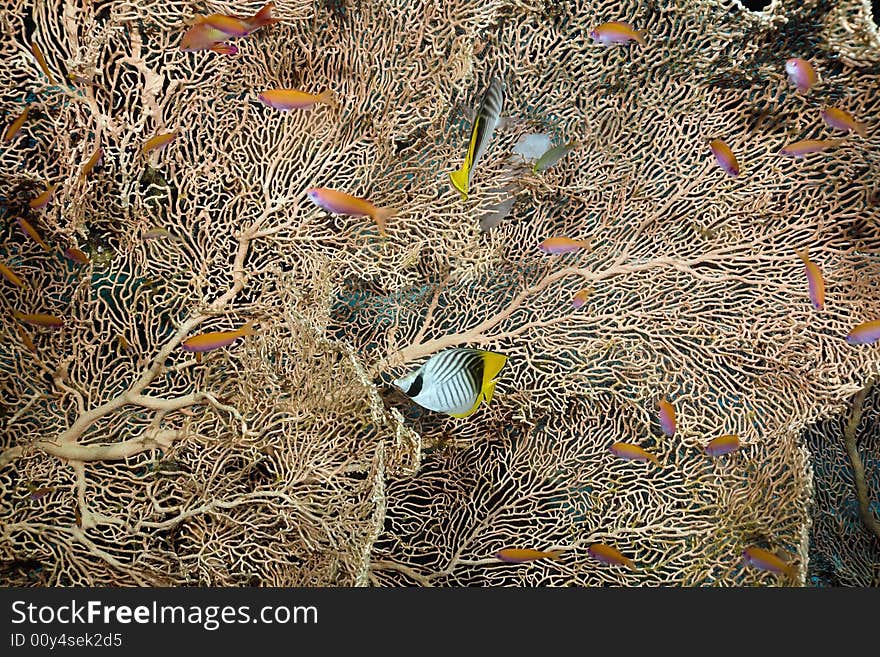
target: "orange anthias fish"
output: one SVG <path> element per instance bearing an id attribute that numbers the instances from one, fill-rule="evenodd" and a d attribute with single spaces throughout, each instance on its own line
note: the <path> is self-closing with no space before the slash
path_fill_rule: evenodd
<path id="1" fill-rule="evenodd" d="M 397 213 L 399 209 L 392 207 L 377 207 L 365 199 L 355 197 L 339 191 L 327 188 L 311 188 L 306 191 L 310 199 L 317 205 L 330 212 L 341 214 L 359 216 L 370 216 L 376 223 L 382 236 L 386 236 L 386 221 Z"/>
<path id="2" fill-rule="evenodd" d="M 269 2 L 255 14 L 250 17 L 243 17 L 219 14 L 197 17 L 196 22 L 183 36 L 179 48 L 188 52 L 210 49 L 231 55 L 238 51 L 233 45 L 228 49 L 222 47 L 222 42 L 232 37 L 241 37 L 249 35 L 262 27 L 276 23 L 281 19 L 272 18 L 272 11 L 275 6 L 275 2 Z"/>
<path id="3" fill-rule="evenodd" d="M 763 570 L 785 574 L 792 578 L 797 578 L 797 568 L 793 565 L 786 562 L 775 554 L 758 547 L 752 546 L 744 549 L 743 556 L 745 564 Z"/>
<path id="4" fill-rule="evenodd" d="M 258 97 L 262 103 L 279 110 L 302 109 L 307 109 L 312 107 L 318 103 L 323 103 L 335 108 L 337 104 L 333 98 L 333 94 L 329 89 L 324 91 L 319 94 L 312 94 L 293 89 L 272 89 L 261 92 Z"/>
<path id="5" fill-rule="evenodd" d="M 616 456 L 623 459 L 639 461 L 650 461 L 659 466 L 662 465 L 657 457 L 638 446 L 622 442 L 616 442 L 610 447 L 610 451 Z"/>
<path id="6" fill-rule="evenodd" d="M 38 209 L 46 206 L 51 200 L 57 187 L 57 183 L 49 186 L 46 190 L 28 202 L 31 209 Z"/>
<path id="7" fill-rule="evenodd" d="M 544 558 L 557 560 L 564 550 L 559 550 L 543 551 L 531 549 L 506 548 L 508 549 L 503 549 L 496 553 L 496 558 L 506 562 L 515 563 L 519 563 L 531 561 Z"/>
<path id="8" fill-rule="evenodd" d="M 778 154 L 793 157 L 803 157 L 807 154 L 824 151 L 830 148 L 838 146 L 844 143 L 846 139 L 829 139 L 825 140 L 804 140 L 791 143 L 781 149 Z"/>
<path id="9" fill-rule="evenodd" d="M 19 320 L 37 326 L 57 328 L 63 326 L 64 322 L 62 318 L 49 314 L 40 313 L 32 314 L 25 314 L 17 311 L 13 311 L 13 316 Z"/>
<path id="10" fill-rule="evenodd" d="M 27 105 L 21 114 L 10 124 L 5 133 L 3 139 L 4 142 L 9 142 L 16 136 L 23 126 L 28 116 L 30 109 L 30 105 Z"/>
<path id="11" fill-rule="evenodd" d="M 84 265 L 88 265 L 90 261 L 87 255 L 82 251 L 75 247 L 68 247 L 63 252 L 65 256 L 72 261 Z"/>
<path id="12" fill-rule="evenodd" d="M 142 148 L 142 153 L 145 154 L 151 151 L 159 149 L 165 146 L 173 140 L 176 136 L 177 132 L 170 132 L 157 135 L 151 138 L 145 142 Z"/>
<path id="13" fill-rule="evenodd" d="M 731 453 L 737 451 L 740 447 L 740 443 L 739 436 L 735 434 L 730 434 L 717 437 L 712 440 L 706 445 L 704 449 L 707 454 L 713 457 Z"/>
<path id="14" fill-rule="evenodd" d="M 844 131 L 850 131 L 854 132 L 864 139 L 866 136 L 866 124 L 858 121 L 848 112 L 842 109 L 830 107 L 821 111 L 821 115 L 825 123 L 830 127 Z"/>
<path id="15" fill-rule="evenodd" d="M 13 284 L 21 288 L 24 288 L 24 283 L 22 279 L 13 272 L 13 270 L 6 265 L 0 262 L 0 274 Z"/>
<path id="16" fill-rule="evenodd" d="M 23 232 L 29 237 L 38 243 L 44 250 L 49 251 L 50 249 L 49 245 L 44 241 L 38 231 L 28 222 L 23 217 L 18 217 L 16 220 Z"/>
<path id="17" fill-rule="evenodd" d="M 103 158 L 103 153 L 102 149 L 99 145 L 92 155 L 82 168 L 81 174 L 81 178 L 85 178 Z"/>
<path id="18" fill-rule="evenodd" d="M 562 254 L 576 252 L 582 249 L 590 248 L 591 244 L 591 239 L 578 240 L 562 236 L 547 238 L 538 245 L 538 248 L 547 253 L 554 254 Z"/>
<path id="19" fill-rule="evenodd" d="M 815 70 L 810 62 L 801 58 L 791 58 L 786 60 L 785 69 L 791 82 L 796 85 L 797 89 L 802 93 L 806 93 L 816 82 L 818 78 Z"/>
<path id="20" fill-rule="evenodd" d="M 584 306 L 587 302 L 589 298 L 593 291 L 592 288 L 584 288 L 577 292 L 573 297 L 571 303 L 574 308 L 578 309 Z"/>
<path id="21" fill-rule="evenodd" d="M 661 399 L 658 404 L 659 408 L 659 419 L 663 432 L 668 436 L 673 436 L 676 430 L 676 412 L 674 407 L 667 399 Z"/>
<path id="22" fill-rule="evenodd" d="M 737 177 L 740 172 L 740 167 L 737 159 L 727 144 L 723 141 L 719 139 L 714 139 L 709 144 L 719 166 L 732 177 Z"/>
<path id="23" fill-rule="evenodd" d="M 636 41 L 644 48 L 646 45 L 643 31 L 637 31 L 628 23 L 616 21 L 612 21 L 600 25 L 590 31 L 589 36 L 596 42 L 601 43 L 607 47 L 613 44 L 625 44 L 632 40 Z"/>
<path id="24" fill-rule="evenodd" d="M 880 320 L 871 320 L 860 324 L 853 328 L 846 337 L 846 342 L 850 344 L 872 344 L 880 338 Z"/>
<path id="25" fill-rule="evenodd" d="M 597 560 L 607 564 L 618 565 L 623 565 L 634 571 L 637 569 L 634 562 L 614 548 L 602 543 L 597 543 L 592 545 L 587 549 L 587 553 L 592 557 Z"/>
<path id="26" fill-rule="evenodd" d="M 239 329 L 227 331 L 220 331 L 203 333 L 187 339 L 182 342 L 181 346 L 184 350 L 192 352 L 204 352 L 224 347 L 229 345 L 237 339 L 242 337 L 257 334 L 252 325 L 254 323 L 250 321 Z"/>
<path id="27" fill-rule="evenodd" d="M 801 250 L 796 250 L 796 253 L 804 263 L 807 277 L 809 294 L 810 299 L 814 308 L 818 310 L 822 310 L 824 306 L 825 288 L 824 280 L 820 269 L 808 258 L 808 247 Z"/>
<path id="28" fill-rule="evenodd" d="M 54 85 L 55 82 L 49 70 L 47 62 L 41 50 L 37 44 L 32 41 L 31 44 L 31 49 L 41 69 L 48 79 L 50 84 Z"/>

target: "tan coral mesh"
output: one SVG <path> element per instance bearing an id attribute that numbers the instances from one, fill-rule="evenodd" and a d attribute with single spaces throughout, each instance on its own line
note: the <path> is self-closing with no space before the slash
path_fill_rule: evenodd
<path id="1" fill-rule="evenodd" d="M 26 291 L 2 281 L 0 578 L 19 585 L 765 585 L 806 583 L 813 476 L 802 432 L 808 424 L 840 414 L 880 364 L 876 347 L 848 345 L 843 338 L 854 324 L 880 316 L 876 114 L 880 111 L 878 36 L 865 2 L 784 1 L 757 15 L 722 1 L 278 0 L 279 23 L 238 41 L 239 55 L 181 52 L 176 46 L 196 13 L 254 13 L 261 2 L 1 0 L 0 111 L 4 128 L 31 102 L 32 111 L 19 136 L 0 147 L 0 200 L 5 218 L 1 259 L 27 280 Z M 487 347 L 509 355 L 493 401 L 465 421 L 422 411 L 387 384 L 442 347 Z M 472 104 L 493 74 L 506 81 L 505 116 L 463 202 L 447 177 L 463 161 Z M 798 161 L 776 155 L 791 140 L 831 136 L 818 111 L 833 102 L 868 121 L 868 137 Z M 310 186 L 327 186 L 399 208 L 383 241 L 369 218 L 330 215 L 314 206 L 303 193 Z M 521 136 L 541 132 L 582 145 L 545 173 L 523 173 L 512 187 L 509 155 Z M 274 86 L 333 92 L 341 107 L 281 113 L 261 105 L 256 94 Z M 199 331 L 236 329 L 253 318 L 259 334 L 196 360 L 179 343 Z M 624 19 L 647 31 L 648 48 L 603 48 L 586 36 L 592 26 Z M 799 566 L 797 582 L 742 566 L 742 550 L 750 544 L 773 550 Z M 806 248 L 827 277 L 826 309 L 812 309 L 797 248 Z M 820 85 L 803 97 L 786 81 L 784 59 L 807 56 L 819 70 Z M 66 319 L 63 329 L 28 328 L 38 355 L 25 348 L 10 311 L 53 313 Z M 571 548 L 560 560 L 514 565 L 493 558 L 501 548 Z M 742 175 L 732 180 L 717 167 L 706 143 L 723 137 L 741 160 Z M 590 251 L 550 257 L 536 246 L 550 236 L 592 237 Z M 634 572 L 594 561 L 585 550 L 593 541 L 611 544 L 637 563 Z M 636 443 L 658 455 L 663 467 L 615 459 L 608 450 L 615 440 Z M 740 433 L 742 452 L 713 460 L 700 447 L 721 433 Z M 679 409 L 679 432 L 671 439 L 660 434 L 655 403 L 664 395 Z M 495 213 L 513 188 L 519 192 L 508 216 L 486 233 L 479 218 Z M 26 216 L 54 248 L 48 253 L 20 233 L 15 217 Z M 139 149 L 148 138 L 170 130 L 178 135 L 166 148 L 144 156 Z M 51 182 L 60 185 L 43 211 L 26 204 Z M 70 244 L 90 254 L 90 266 L 74 265 L 60 254 Z M 83 180 L 78 173 L 99 144 L 104 162 Z M 33 59 L 31 41 L 45 53 L 54 86 Z M 583 287 L 593 289 L 586 306 L 574 311 L 570 298 Z M 176 236 L 145 239 L 154 227 Z"/>

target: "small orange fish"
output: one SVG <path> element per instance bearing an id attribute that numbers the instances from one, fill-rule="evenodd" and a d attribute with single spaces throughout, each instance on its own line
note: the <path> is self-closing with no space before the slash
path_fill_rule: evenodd
<path id="1" fill-rule="evenodd" d="M 45 207 L 52 199 L 57 186 L 56 184 L 52 184 L 43 192 L 28 202 L 31 209 L 39 209 Z"/>
<path id="2" fill-rule="evenodd" d="M 808 258 L 808 247 L 801 250 L 796 250 L 796 253 L 804 263 L 808 284 L 809 297 L 810 297 L 813 307 L 818 310 L 822 310 L 824 306 L 825 288 L 824 280 L 820 269 Z"/>
<path id="3" fill-rule="evenodd" d="M 740 167 L 737 159 L 727 144 L 723 141 L 719 139 L 714 139 L 709 144 L 719 166 L 732 177 L 737 177 L 740 172 Z"/>
<path id="4" fill-rule="evenodd" d="M 854 132 L 864 139 L 866 136 L 866 124 L 858 121 L 848 112 L 842 109 L 830 107 L 822 110 L 821 115 L 825 123 L 830 127 L 844 131 L 850 131 Z"/>
<path id="5" fill-rule="evenodd" d="M 645 461 L 650 461 L 659 466 L 663 466 L 656 456 L 646 451 L 641 447 L 627 443 L 621 442 L 616 442 L 609 449 L 614 455 L 624 459 L 644 462 Z"/>
<path id="6" fill-rule="evenodd" d="M 496 558 L 506 562 L 515 563 L 519 563 L 547 558 L 557 560 L 564 550 L 559 550 L 543 551 L 531 549 L 506 548 L 508 549 L 503 549 L 496 553 Z"/>
<path id="7" fill-rule="evenodd" d="M 29 237 L 38 243 L 44 250 L 48 251 L 51 249 L 48 245 L 42 238 L 36 229 L 22 217 L 18 217 L 16 220 L 23 232 Z"/>
<path id="8" fill-rule="evenodd" d="M 826 140 L 804 140 L 791 143 L 784 147 L 779 152 L 780 155 L 802 158 L 807 154 L 824 151 L 830 148 L 838 146 L 844 143 L 846 139 L 828 139 Z"/>
<path id="9" fill-rule="evenodd" d="M 382 236 L 386 236 L 386 229 L 387 220 L 398 212 L 398 208 L 390 207 L 378 207 L 364 199 L 352 196 L 339 191 L 327 188 L 311 188 L 306 190 L 308 197 L 317 205 L 330 212 L 341 214 L 357 216 L 370 216 L 376 223 Z"/>
<path id="10" fill-rule="evenodd" d="M 299 109 L 307 109 L 312 107 L 318 103 L 323 103 L 335 108 L 337 104 L 333 98 L 333 93 L 328 89 L 318 94 L 312 94 L 293 89 L 269 89 L 258 94 L 259 100 L 265 104 L 276 109 L 282 110 Z"/>
<path id="11" fill-rule="evenodd" d="M 30 109 L 30 105 L 27 105 L 21 114 L 10 124 L 5 133 L 3 139 L 4 142 L 9 142 L 16 136 L 23 126 L 28 116 Z"/>
<path id="12" fill-rule="evenodd" d="M 13 311 L 13 316 L 19 320 L 37 326 L 57 328 L 63 326 L 64 322 L 62 318 L 49 314 L 40 313 L 32 314 L 25 314 L 17 311 Z"/>
<path id="13" fill-rule="evenodd" d="M 72 261 L 84 265 L 88 265 L 90 261 L 87 255 L 82 251 L 75 247 L 68 247 L 63 252 L 65 256 Z"/>
<path id="14" fill-rule="evenodd" d="M 574 308 L 578 309 L 584 306 L 587 302 L 589 298 L 593 291 L 592 288 L 584 288 L 575 294 L 573 298 L 571 303 Z"/>
<path id="15" fill-rule="evenodd" d="M 676 430 L 676 412 L 674 407 L 670 402 L 665 399 L 661 399 L 658 403 L 659 409 L 659 419 L 663 432 L 668 436 L 673 436 Z"/>
<path id="16" fill-rule="evenodd" d="M 166 229 L 159 227 L 155 227 L 146 231 L 143 235 L 143 239 L 146 240 L 164 238 L 175 240 L 181 239 Z"/>
<path id="17" fill-rule="evenodd" d="M 257 334 L 253 327 L 253 321 L 249 321 L 243 326 L 237 330 L 211 332 L 200 334 L 183 341 L 181 345 L 184 350 L 192 352 L 203 352 L 227 346 L 234 342 L 237 339 L 242 337 Z"/>
<path id="18" fill-rule="evenodd" d="M 802 93 L 806 93 L 816 82 L 818 78 L 815 70 L 810 62 L 801 58 L 791 58 L 786 61 L 785 69 L 791 82 L 796 85 L 797 89 Z"/>
<path id="19" fill-rule="evenodd" d="M 752 546 L 744 549 L 743 556 L 745 564 L 763 570 L 785 574 L 793 578 L 797 578 L 797 568 L 793 565 L 786 562 L 773 553 L 758 547 Z"/>
<path id="20" fill-rule="evenodd" d="M 609 564 L 623 565 L 634 571 L 637 569 L 634 562 L 612 547 L 602 543 L 597 543 L 592 545 L 587 549 L 587 553 L 595 559 L 604 563 Z"/>
<path id="21" fill-rule="evenodd" d="M 35 355 L 38 353 L 35 345 L 30 336 L 24 328 L 18 324 L 15 324 L 16 328 L 20 336 L 25 347 Z"/>
<path id="22" fill-rule="evenodd" d="M 741 447 L 740 443 L 739 436 L 734 434 L 720 436 L 713 439 L 706 445 L 704 449 L 707 454 L 714 457 L 735 452 Z"/>
<path id="23" fill-rule="evenodd" d="M 32 41 L 31 44 L 31 49 L 41 69 L 48 79 L 50 84 L 54 85 L 55 82 L 49 70 L 47 62 L 41 50 L 37 44 Z"/>
<path id="24" fill-rule="evenodd" d="M 176 132 L 170 132 L 157 135 L 151 138 L 145 142 L 142 148 L 142 153 L 145 154 L 151 151 L 159 149 L 165 146 L 176 138 Z"/>
<path id="25" fill-rule="evenodd" d="M 848 344 L 872 344 L 880 338 L 880 320 L 870 320 L 862 323 L 853 328 L 847 335 L 845 339 Z"/>
<path id="26" fill-rule="evenodd" d="M 552 237 L 546 239 L 539 244 L 538 248 L 547 253 L 554 254 L 562 254 L 574 252 L 591 247 L 591 238 L 582 240 L 578 240 L 566 237 Z"/>
<path id="27" fill-rule="evenodd" d="M 98 146 L 92 155 L 82 168 L 81 174 L 81 178 L 85 178 L 93 169 L 97 164 L 103 160 L 103 153 L 102 148 Z"/>
<path id="28" fill-rule="evenodd" d="M 24 287 L 24 283 L 22 279 L 13 272 L 13 270 L 6 265 L 0 262 L 0 274 L 13 284 L 23 289 Z"/>
<path id="29" fill-rule="evenodd" d="M 198 22 L 187 30 L 184 34 L 179 45 L 180 50 L 187 52 L 192 52 L 212 49 L 230 37 L 227 34 L 203 22 Z"/>
<path id="30" fill-rule="evenodd" d="M 239 48 L 232 44 L 222 43 L 218 43 L 207 49 L 221 54 L 234 55 L 239 52 Z"/>
<path id="31" fill-rule="evenodd" d="M 117 347 L 120 353 L 125 352 L 131 349 L 131 345 L 121 333 L 116 336 Z"/>
<path id="32" fill-rule="evenodd" d="M 637 31 L 628 23 L 616 21 L 612 21 L 600 25 L 589 32 L 589 36 L 596 42 L 601 43 L 607 47 L 613 44 L 625 44 L 632 40 L 636 41 L 644 48 L 646 45 L 643 31 Z"/>

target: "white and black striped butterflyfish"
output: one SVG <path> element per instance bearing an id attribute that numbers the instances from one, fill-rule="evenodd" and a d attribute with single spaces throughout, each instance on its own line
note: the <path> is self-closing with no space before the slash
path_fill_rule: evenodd
<path id="1" fill-rule="evenodd" d="M 503 106 L 503 86 L 501 80 L 495 76 L 491 81 L 489 86 L 483 96 L 473 123 L 465 159 L 460 169 L 449 174 L 452 184 L 460 193 L 463 200 L 467 200 L 470 181 L 475 167 L 486 150 L 496 127 L 499 122 Z"/>
<path id="2" fill-rule="evenodd" d="M 394 385 L 418 404 L 426 409 L 447 414 L 459 418 L 467 417 L 477 410 L 482 400 L 489 404 L 493 396 L 496 384 L 494 380 L 506 363 L 507 356 L 493 352 L 469 348 L 451 348 L 434 355 L 420 367 L 406 376 L 394 381 Z"/>

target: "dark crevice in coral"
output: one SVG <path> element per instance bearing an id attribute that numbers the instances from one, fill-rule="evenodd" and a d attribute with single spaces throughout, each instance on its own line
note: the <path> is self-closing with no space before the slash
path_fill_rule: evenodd
<path id="1" fill-rule="evenodd" d="M 748 10 L 758 12 L 766 10 L 771 4 L 773 0 L 741 0 L 741 4 Z"/>

